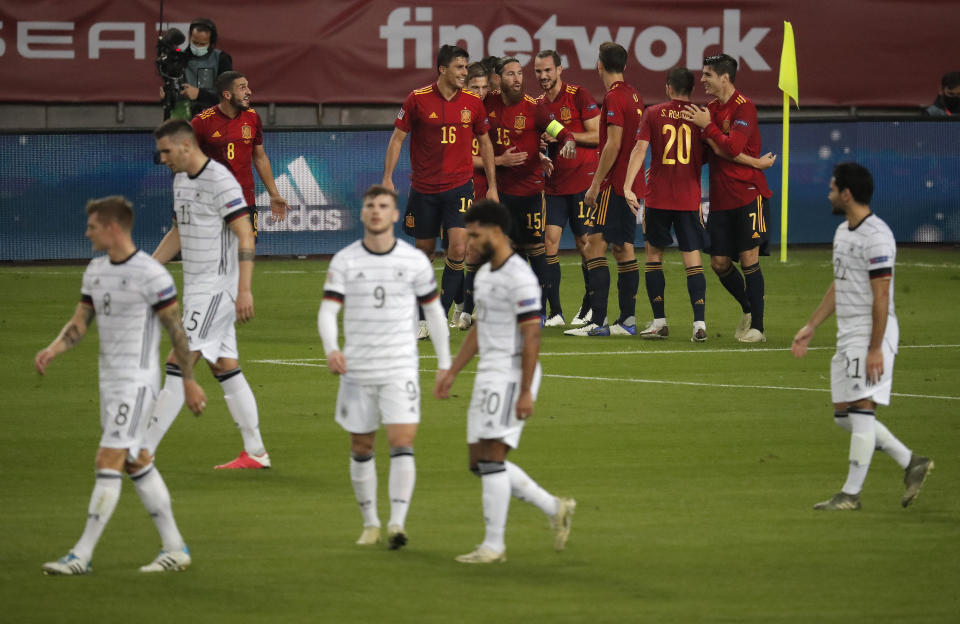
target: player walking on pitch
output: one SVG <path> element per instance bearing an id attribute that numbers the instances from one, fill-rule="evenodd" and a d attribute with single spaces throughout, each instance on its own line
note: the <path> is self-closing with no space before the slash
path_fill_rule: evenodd
<path id="1" fill-rule="evenodd" d="M 841 163 L 835 166 L 828 196 L 833 213 L 846 217 L 837 228 L 833 244 L 834 280 L 809 320 L 794 336 L 792 351 L 795 357 L 804 357 L 817 327 L 835 312 L 837 317 L 837 348 L 831 363 L 831 387 L 835 423 L 851 433 L 848 476 L 840 492 L 828 500 L 813 505 L 816 510 L 857 510 L 861 508 L 860 495 L 875 448 L 884 451 L 904 469 L 905 492 L 901 502 L 904 508 L 914 502 L 934 464 L 929 458 L 915 455 L 875 417 L 876 404 L 889 405 L 894 363 L 899 341 L 899 331 L 893 296 L 893 286 L 896 246 L 893 234 L 885 222 L 871 212 L 870 203 L 873 191 L 873 180 L 868 170 L 855 163 Z"/>
<path id="2" fill-rule="evenodd" d="M 542 373 L 538 361 L 540 334 L 539 320 L 541 291 L 533 271 L 511 248 L 509 211 L 499 203 L 487 200 L 475 203 L 466 216 L 468 244 L 485 262 L 476 275 L 475 292 L 477 311 L 476 320 L 449 370 L 438 376 L 434 396 L 447 399 L 456 376 L 476 354 L 480 355 L 467 420 L 467 437 L 470 471 L 481 478 L 483 512 L 486 525 L 485 539 L 474 552 L 456 557 L 462 563 L 490 563 L 506 560 L 505 529 L 511 495 L 537 506 L 548 516 L 555 535 L 554 549 L 562 550 L 566 545 L 576 504 L 573 499 L 555 497 L 540 486 L 519 467 L 506 459 L 508 451 L 517 448 L 526 419 L 532 415 Z"/>
<path id="3" fill-rule="evenodd" d="M 413 445 L 420 417 L 419 363 L 417 344 L 417 305 L 422 306 L 438 358 L 438 379 L 451 367 L 446 317 L 440 305 L 432 265 L 420 250 L 394 237 L 394 225 L 399 219 L 396 192 L 381 186 L 371 186 L 364 195 L 361 216 L 365 237 L 335 254 L 330 263 L 317 323 L 330 371 L 341 376 L 335 418 L 351 437 L 350 476 L 365 525 L 357 544 L 366 545 L 379 543 L 381 526 L 377 510 L 377 476 L 374 457 L 375 434 L 381 422 L 385 425 L 390 449 L 389 492 L 392 513 L 388 524 L 388 545 L 397 550 L 407 543 L 405 523 L 416 478 Z M 341 352 L 338 342 L 337 315 L 343 307 L 345 344 Z"/>
<path id="4" fill-rule="evenodd" d="M 162 539 L 162 550 L 154 561 L 140 568 L 140 572 L 159 572 L 186 569 L 192 560 L 172 514 L 170 494 L 149 453 L 141 449 L 141 440 L 159 388 L 159 325 L 167 330 L 181 368 L 186 403 L 198 415 L 205 407 L 205 393 L 195 381 L 185 333 L 180 321 L 173 278 L 159 263 L 135 247 L 130 235 L 134 217 L 131 204 L 121 196 L 114 196 L 90 201 L 85 209 L 88 215 L 86 234 L 95 250 L 107 253 L 92 260 L 83 275 L 80 301 L 73 316 L 53 342 L 35 355 L 35 368 L 43 376 L 52 360 L 81 341 L 96 316 L 100 340 L 99 357 L 100 417 L 102 434 L 96 458 L 96 481 L 89 505 L 86 526 L 80 539 L 64 558 L 43 564 L 43 572 L 54 575 L 77 575 L 92 572 L 91 559 L 95 548 L 119 501 L 123 469 L 131 478 L 143 504 L 154 521 Z"/>
<path id="5" fill-rule="evenodd" d="M 184 278 L 183 317 L 193 364 L 203 357 L 221 385 L 228 409 L 241 433 L 245 450 L 234 460 L 215 467 L 229 469 L 269 469 L 271 463 L 260 433 L 256 399 L 239 365 L 234 321 L 245 323 L 254 317 L 254 305 L 251 287 L 254 258 L 254 235 L 241 187 L 227 168 L 209 158 L 200 150 L 191 125 L 183 120 L 168 120 L 153 132 L 162 161 L 174 172 L 174 224 L 152 255 L 163 264 L 170 261 L 178 252 L 182 253 Z M 165 384 L 158 398 L 153 420 L 145 435 L 144 446 L 152 455 L 183 406 L 184 394 L 181 369 L 172 354 L 167 363 Z"/>

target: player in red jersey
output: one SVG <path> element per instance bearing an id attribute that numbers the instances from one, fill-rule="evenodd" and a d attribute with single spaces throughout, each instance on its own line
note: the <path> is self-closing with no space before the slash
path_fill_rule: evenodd
<path id="1" fill-rule="evenodd" d="M 705 58 L 701 79 L 707 93 L 716 97 L 704 108 L 689 104 L 685 110 L 686 118 L 702 129 L 703 137 L 710 146 L 710 212 L 707 227 L 710 239 L 711 266 L 724 286 L 741 305 L 743 315 L 734 335 L 741 342 L 764 342 L 764 280 L 760 269 L 759 255 L 769 255 L 766 222 L 770 192 L 764 175 L 761 171 L 731 159 L 742 153 L 757 158 L 761 152 L 761 142 L 755 105 L 734 87 L 738 61 L 726 54 Z M 743 271 L 743 277 L 733 264 L 738 259 Z"/>
<path id="2" fill-rule="evenodd" d="M 706 285 L 700 254 L 705 242 L 703 219 L 701 207 L 701 173 L 703 150 L 700 129 L 684 119 L 683 113 L 694 84 L 694 75 L 684 67 L 678 67 L 667 73 L 666 92 L 671 101 L 650 107 L 645 111 L 629 163 L 625 181 L 624 197 L 635 212 L 642 210 L 646 261 L 644 282 L 655 319 L 637 335 L 645 338 L 666 338 L 669 334 L 665 316 L 664 296 L 665 286 L 662 264 L 663 249 L 673 243 L 672 229 L 675 234 L 686 270 L 688 291 L 694 315 L 692 342 L 704 342 L 707 337 L 704 314 Z M 643 208 L 630 187 L 641 170 L 648 145 L 651 149 L 651 159 Z M 736 160 L 761 169 L 771 166 L 775 159 L 771 153 L 757 160 L 741 153 Z"/>
<path id="3" fill-rule="evenodd" d="M 462 284 L 466 239 L 463 216 L 473 199 L 473 138 L 477 138 L 488 181 L 487 197 L 498 200 L 493 150 L 487 131 L 489 127 L 482 102 L 476 94 L 465 90 L 468 54 L 458 46 L 443 45 L 440 49 L 437 58 L 438 79 L 435 83 L 414 91 L 407 97 L 394 123 L 394 130 L 386 150 L 382 186 L 395 191 L 392 175 L 398 161 L 404 140 L 410 134 L 411 185 L 404 225 L 405 231 L 416 238 L 416 246 L 431 258 L 436 248 L 436 239 L 442 229 L 449 240 L 448 254 L 441 282 L 441 302 L 446 314 Z M 426 338 L 425 320 L 421 325 L 420 338 Z"/>
<path id="4" fill-rule="evenodd" d="M 591 293 L 591 322 L 581 327 L 565 331 L 566 335 L 585 336 L 633 335 L 636 331 L 635 310 L 639 279 L 639 268 L 634 249 L 636 230 L 636 217 L 621 194 L 634 138 L 642 116 L 643 104 L 638 92 L 622 80 L 627 58 L 627 51 L 617 43 L 607 42 L 600 46 L 597 70 L 607 91 L 601 108 L 600 125 L 600 159 L 591 184 L 584 198 L 584 204 L 595 211 L 593 228 L 587 243 L 589 289 Z M 607 301 L 610 284 L 610 275 L 605 255 L 608 242 L 612 245 L 618 271 L 617 283 L 620 314 L 615 324 L 607 325 Z M 637 177 L 632 190 L 640 196 L 644 191 L 644 179 Z"/>
<path id="5" fill-rule="evenodd" d="M 551 162 L 540 154 L 540 136 L 545 132 L 558 141 L 561 147 L 558 154 L 558 160 L 573 159 L 576 155 L 576 142 L 572 133 L 556 120 L 551 120 L 547 106 L 525 93 L 523 87 L 523 69 L 517 58 L 502 59 L 499 70 L 502 90 L 489 93 L 484 102 L 492 133 L 495 153 L 501 157 L 509 153 L 524 154 L 524 160 L 516 166 L 503 166 L 498 168 L 498 181 L 501 200 L 514 217 L 514 231 L 511 237 L 519 250 L 527 256 L 542 286 L 548 278 L 544 240 L 545 214 L 545 195 L 544 164 Z"/>
<path id="6" fill-rule="evenodd" d="M 218 105 L 204 110 L 193 118 L 191 122 L 202 151 L 209 157 L 227 167 L 239 183 L 250 211 L 255 236 L 258 229 L 258 219 L 255 203 L 254 182 L 251 164 L 256 170 L 269 195 L 272 218 L 277 221 L 285 219 L 288 208 L 287 202 L 279 193 L 274 180 L 272 168 L 263 146 L 262 123 L 260 117 L 250 105 L 252 93 L 247 78 L 238 71 L 227 71 L 217 77 L 216 88 L 221 100 Z"/>
<path id="7" fill-rule="evenodd" d="M 544 326 L 563 326 L 565 322 L 559 296 L 559 287 L 562 277 L 558 254 L 560 239 L 565 225 L 569 222 L 576 246 L 582 257 L 582 269 L 585 295 L 573 324 L 582 325 L 589 308 L 585 246 L 589 225 L 589 212 L 584 203 L 585 192 L 592 182 L 598 160 L 599 122 L 599 108 L 591 95 L 583 87 L 564 83 L 561 78 L 562 68 L 560 55 L 555 50 L 543 50 L 535 57 L 534 68 L 543 93 L 538 100 L 548 107 L 551 119 L 559 120 L 573 135 L 578 147 L 576 159 L 557 158 L 557 140 L 545 132 L 541 138 L 547 143 L 554 167 L 552 174 L 546 178 L 546 211 L 545 245 L 548 274 L 543 290 L 551 309 Z"/>

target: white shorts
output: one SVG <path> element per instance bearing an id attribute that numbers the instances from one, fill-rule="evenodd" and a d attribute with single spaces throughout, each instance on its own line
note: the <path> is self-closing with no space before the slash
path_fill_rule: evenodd
<path id="1" fill-rule="evenodd" d="M 467 415 L 467 444 L 474 444 L 483 439 L 500 440 L 512 448 L 518 447 L 522 430 L 526 421 L 517 418 L 516 407 L 521 381 L 521 370 L 514 373 L 482 372 L 477 374 Z M 541 369 L 538 363 L 531 386 L 531 392 L 535 401 L 537 396 L 542 374 Z"/>
<path id="2" fill-rule="evenodd" d="M 228 291 L 222 291 L 211 295 L 194 295 L 184 298 L 182 320 L 191 352 L 200 352 L 207 361 L 214 363 L 220 358 L 238 359 L 238 353 L 235 328 L 236 312 L 234 299 Z"/>
<path id="3" fill-rule="evenodd" d="M 895 353 L 884 340 L 882 345 L 883 363 L 883 373 L 878 384 L 867 384 L 865 372 L 867 347 L 848 347 L 837 351 L 831 361 L 831 385 L 832 403 L 846 403 L 867 399 L 881 405 L 889 405 L 891 393 Z"/>
<path id="4" fill-rule="evenodd" d="M 420 400 L 419 377 L 418 372 L 413 372 L 408 375 L 398 377 L 388 383 L 378 384 L 364 384 L 351 382 L 342 377 L 338 392 L 335 419 L 342 428 L 351 433 L 358 434 L 370 433 L 376 431 L 381 423 L 385 425 L 402 424 L 417 424 L 420 420 Z"/>
<path id="5" fill-rule="evenodd" d="M 121 384 L 100 385 L 100 417 L 102 434 L 99 447 L 122 449 L 130 449 L 135 453 L 139 453 L 139 445 L 143 434 L 146 430 L 156 401 L 156 390 L 151 385 L 129 382 Z"/>

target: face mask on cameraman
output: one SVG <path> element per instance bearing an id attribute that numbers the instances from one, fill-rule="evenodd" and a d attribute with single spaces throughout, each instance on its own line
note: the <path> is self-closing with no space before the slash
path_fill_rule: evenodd
<path id="1" fill-rule="evenodd" d="M 203 56 L 207 54 L 210 50 L 210 46 L 202 46 L 204 47 L 197 46 L 191 43 L 189 47 L 191 52 L 195 56 Z"/>

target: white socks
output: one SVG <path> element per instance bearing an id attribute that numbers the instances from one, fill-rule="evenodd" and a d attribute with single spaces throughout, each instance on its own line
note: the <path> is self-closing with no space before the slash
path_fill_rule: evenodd
<path id="1" fill-rule="evenodd" d="M 557 499 L 533 480 L 523 469 L 509 461 L 505 461 L 505 466 L 511 488 L 512 496 L 532 504 L 539 508 L 548 516 L 554 516 L 557 512 Z"/>
<path id="2" fill-rule="evenodd" d="M 511 494 L 511 481 L 503 462 L 485 462 L 481 461 L 477 463 L 481 474 L 482 488 L 482 506 L 486 528 L 485 537 L 482 545 L 498 553 L 505 552 L 505 529 Z"/>
<path id="3" fill-rule="evenodd" d="M 874 427 L 876 443 L 876 449 L 884 452 L 894 459 L 901 468 L 906 469 L 909 463 L 912 453 L 912 451 L 890 432 L 888 428 L 878 420 L 874 419 Z M 852 431 L 850 422 L 846 412 L 839 412 L 834 415 L 835 423 L 840 427 L 848 432 Z"/>
<path id="4" fill-rule="evenodd" d="M 179 366 L 168 364 L 164 386 L 158 395 L 148 427 L 143 437 L 142 446 L 151 456 L 155 455 L 158 445 L 178 415 L 185 402 L 185 393 Z"/>
<path id="5" fill-rule="evenodd" d="M 364 527 L 381 527 L 377 511 L 377 476 L 374 455 L 366 456 L 357 456 L 351 455 L 350 462 L 350 475 L 355 494 L 363 519 Z"/>
<path id="6" fill-rule="evenodd" d="M 245 451 L 250 455 L 263 455 L 266 451 L 260 434 L 259 425 L 257 403 L 252 391 L 240 369 L 235 369 L 217 377 L 221 384 L 228 409 L 239 429 L 243 439 Z"/>
<path id="7" fill-rule="evenodd" d="M 82 536 L 71 551 L 78 557 L 87 562 L 91 561 L 94 550 L 117 505 L 121 493 L 122 475 L 119 471 L 106 469 L 97 469 L 95 485 L 88 508 L 88 517 Z"/>
<path id="8" fill-rule="evenodd" d="M 388 526 L 393 525 L 404 527 L 416 480 L 416 469 L 412 447 L 396 447 L 390 450 L 389 496 L 391 503 L 391 514 Z"/>
<path id="9" fill-rule="evenodd" d="M 876 443 L 875 420 L 875 412 L 871 410 L 864 410 L 856 408 L 851 408 L 848 416 L 851 428 L 851 437 L 849 455 L 850 466 L 847 479 L 842 489 L 844 493 L 854 495 L 859 494 L 863 486 L 869 467 Z"/>
<path id="10" fill-rule="evenodd" d="M 152 464 L 130 476 L 144 507 L 153 519 L 161 538 L 163 550 L 169 552 L 184 550 L 185 544 L 174 519 L 169 492 L 158 470 Z"/>

